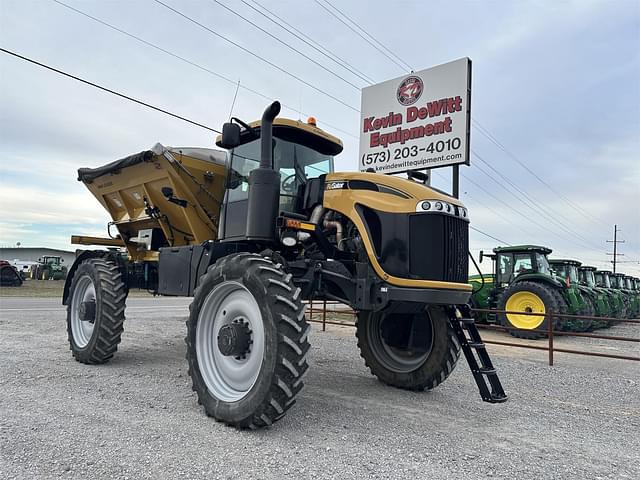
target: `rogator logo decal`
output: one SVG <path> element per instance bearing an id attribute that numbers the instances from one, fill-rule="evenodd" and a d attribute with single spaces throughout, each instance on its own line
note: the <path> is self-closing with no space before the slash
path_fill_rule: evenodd
<path id="1" fill-rule="evenodd" d="M 400 104 L 406 106 L 414 104 L 420 97 L 424 89 L 423 81 L 418 76 L 410 76 L 403 80 L 400 84 L 397 90 L 397 99 Z"/>
<path id="2" fill-rule="evenodd" d="M 326 184 L 326 186 L 325 190 L 331 190 L 344 189 L 348 188 L 346 182 L 342 181 L 337 181 L 333 182 L 330 182 Z"/>

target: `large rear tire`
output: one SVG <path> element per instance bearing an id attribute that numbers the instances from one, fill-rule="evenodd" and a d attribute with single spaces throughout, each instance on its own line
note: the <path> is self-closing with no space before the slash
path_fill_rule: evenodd
<path id="1" fill-rule="evenodd" d="M 532 313 L 545 313 L 551 311 L 562 314 L 566 312 L 566 304 L 559 292 L 543 283 L 522 281 L 508 286 L 501 295 L 498 301 L 498 310 L 517 311 Z M 509 333 L 515 337 L 527 339 L 537 339 L 544 338 L 550 321 L 548 317 L 528 315 L 508 314 L 499 313 L 498 318 L 501 325 L 510 328 Z M 554 317 L 554 328 L 557 328 L 557 321 Z"/>
<path id="2" fill-rule="evenodd" d="M 584 318 L 578 323 L 576 331 L 579 332 L 590 332 L 594 330 L 599 327 L 600 323 L 597 321 L 592 319 L 588 319 Z M 589 295 L 583 294 L 583 299 L 585 304 L 582 310 L 581 314 L 586 316 L 591 317 L 596 315 L 596 309 L 595 304 L 593 300 Z"/>
<path id="3" fill-rule="evenodd" d="M 291 275 L 286 273 L 268 258 L 256 254 L 240 253 L 224 257 L 214 264 L 201 279 L 195 293 L 187 323 L 187 359 L 194 390 L 207 415 L 236 428 L 258 428 L 268 426 L 282 417 L 293 404 L 303 385 L 302 378 L 308 368 L 306 357 L 310 347 L 308 340 L 310 328 L 304 317 L 304 307 L 301 302 L 300 289 L 293 284 Z"/>
<path id="4" fill-rule="evenodd" d="M 68 339 L 73 356 L 77 361 L 87 364 L 104 364 L 113 357 L 121 340 L 125 317 L 124 313 L 127 291 L 117 264 L 104 258 L 91 258 L 82 262 L 78 267 L 71 282 L 67 310 L 67 323 Z"/>
<path id="5" fill-rule="evenodd" d="M 424 307 L 413 313 L 394 313 L 393 308 L 378 312 L 358 312 L 356 324 L 356 335 L 361 355 L 372 374 L 385 384 L 403 389 L 418 390 L 433 389 L 447 378 L 455 367 L 460 355 L 460 346 L 443 307 Z"/>

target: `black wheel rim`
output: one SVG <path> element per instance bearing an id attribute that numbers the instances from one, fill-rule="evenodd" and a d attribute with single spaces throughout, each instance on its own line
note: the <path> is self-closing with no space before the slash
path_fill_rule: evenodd
<path id="1" fill-rule="evenodd" d="M 433 346 L 433 326 L 431 318 L 426 310 L 412 314 L 388 313 L 373 313 L 368 320 L 370 324 L 367 329 L 367 340 L 371 350 L 375 357 L 386 369 L 398 373 L 408 373 L 414 371 L 423 365 L 431 353 Z"/>

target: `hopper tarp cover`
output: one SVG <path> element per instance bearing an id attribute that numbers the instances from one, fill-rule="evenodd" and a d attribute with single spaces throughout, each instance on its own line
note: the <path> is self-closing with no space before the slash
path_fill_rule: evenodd
<path id="1" fill-rule="evenodd" d="M 203 148 L 167 148 L 158 143 L 150 150 L 143 151 L 123 158 L 95 168 L 82 168 L 78 169 L 78 180 L 87 183 L 91 182 L 101 176 L 111 173 L 115 173 L 124 168 L 132 166 L 143 162 L 147 162 L 151 161 L 154 155 L 161 155 L 168 152 L 174 156 L 186 155 L 201 160 L 210 161 L 217 164 L 225 164 L 226 153 L 224 152 Z"/>

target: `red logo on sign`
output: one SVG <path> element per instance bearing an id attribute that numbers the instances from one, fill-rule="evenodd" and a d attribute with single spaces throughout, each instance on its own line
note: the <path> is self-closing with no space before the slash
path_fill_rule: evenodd
<path id="1" fill-rule="evenodd" d="M 422 80 L 416 76 L 410 76 L 401 82 L 397 90 L 397 99 L 399 103 L 406 106 L 414 104 L 418 100 L 422 93 L 424 88 Z"/>

